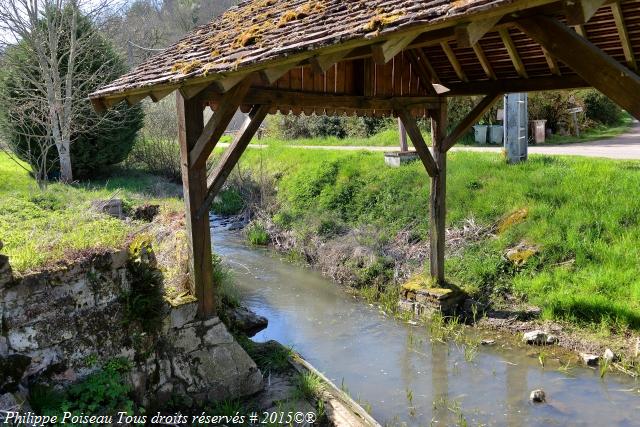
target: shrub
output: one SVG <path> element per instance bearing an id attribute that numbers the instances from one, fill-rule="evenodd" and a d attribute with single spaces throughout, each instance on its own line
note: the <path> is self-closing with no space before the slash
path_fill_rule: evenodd
<path id="1" fill-rule="evenodd" d="M 117 358 L 109 361 L 97 372 L 89 376 L 82 381 L 71 386 L 62 393 L 45 386 L 34 386 L 30 392 L 30 401 L 36 411 L 42 414 L 59 415 L 64 411 L 91 415 L 115 413 L 122 411 L 134 414 L 135 404 L 129 396 L 131 387 L 125 376 L 132 366 L 126 359 Z"/>
<path id="2" fill-rule="evenodd" d="M 212 205 L 212 210 L 215 214 L 222 215 L 234 215 L 240 213 L 244 207 L 244 202 L 239 192 L 234 189 L 227 189 L 220 192 L 218 196 L 214 201 Z"/>
<path id="3" fill-rule="evenodd" d="M 298 116 L 290 115 L 278 115 L 268 119 L 267 125 L 269 134 L 273 137 L 288 140 L 294 139 L 317 138 L 336 137 L 341 139 L 349 137 L 361 138 L 370 137 L 395 124 L 393 119 L 373 117 L 359 117 L 342 115 L 338 116 L 314 115 L 307 116 L 303 115 Z"/>
<path id="4" fill-rule="evenodd" d="M 611 126 L 619 123 L 621 119 L 622 111 L 619 106 L 612 101 L 606 96 L 595 90 L 589 90 L 584 92 L 584 99 L 585 113 L 588 118 L 598 123 Z"/>
<path id="5" fill-rule="evenodd" d="M 250 244 L 254 245 L 263 246 L 269 244 L 269 235 L 264 225 L 259 222 L 253 221 L 249 226 L 247 230 L 247 238 Z"/>
<path id="6" fill-rule="evenodd" d="M 126 70 L 124 61 L 119 57 L 109 41 L 98 33 L 90 19 L 80 13 L 77 26 L 77 38 L 83 40 L 83 45 L 78 49 L 73 83 L 73 113 L 70 155 L 73 173 L 76 178 L 90 178 L 103 167 L 121 162 L 126 158 L 134 143 L 137 132 L 141 128 L 144 116 L 141 106 L 130 107 L 123 102 L 101 117 L 94 111 L 88 99 L 88 94 L 100 86 L 116 79 Z M 48 123 L 49 108 L 44 87 L 31 83 L 45 81 L 45 76 L 41 75 L 36 54 L 27 41 L 22 41 L 8 49 L 0 78 L 0 97 L 4 105 L 0 115 L 3 133 L 11 149 L 19 157 L 33 165 L 35 171 L 41 169 L 33 163 L 41 156 L 41 150 L 48 145 L 43 142 L 51 139 Z M 61 14 L 62 25 L 70 26 L 71 5 L 60 12 L 49 10 L 41 21 L 41 25 L 45 27 L 52 14 Z M 54 178 L 59 172 L 58 152 L 54 149 L 45 150 L 50 168 L 49 175 Z M 60 65 L 60 75 L 65 76 L 67 63 L 63 58 L 69 48 L 69 40 L 63 37 L 57 54 Z"/>

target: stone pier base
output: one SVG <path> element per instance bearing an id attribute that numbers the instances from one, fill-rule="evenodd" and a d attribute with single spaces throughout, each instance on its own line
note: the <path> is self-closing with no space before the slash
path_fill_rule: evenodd
<path id="1" fill-rule="evenodd" d="M 402 286 L 398 305 L 400 310 L 410 312 L 417 316 L 429 316 L 435 313 L 441 313 L 445 315 L 452 315 L 456 313 L 467 296 L 463 291 L 454 286 L 443 288 L 432 287 L 428 284 L 428 280 L 421 277 L 415 277 Z"/>

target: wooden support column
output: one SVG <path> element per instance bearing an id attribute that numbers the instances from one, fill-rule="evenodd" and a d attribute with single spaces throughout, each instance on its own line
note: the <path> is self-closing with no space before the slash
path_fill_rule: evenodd
<path id="1" fill-rule="evenodd" d="M 203 107 L 202 101 L 198 97 L 188 100 L 178 91 L 176 97 L 178 120 L 178 134 L 180 147 L 182 176 L 186 211 L 185 219 L 189 246 L 189 275 L 191 283 L 198 301 L 198 313 L 201 318 L 208 318 L 216 315 L 216 291 L 213 276 L 211 236 L 208 216 L 197 218 L 197 211 L 203 202 L 207 191 L 207 180 L 206 165 L 191 166 L 191 153 L 202 133 L 204 128 Z"/>
<path id="2" fill-rule="evenodd" d="M 431 182 L 430 203 L 430 271 L 432 279 L 437 283 L 441 285 L 445 283 L 445 252 L 446 198 L 446 148 L 444 144 L 446 136 L 447 122 L 447 107 L 446 98 L 443 98 L 439 109 L 430 111 L 431 118 L 432 138 L 434 155 L 434 159 L 438 169 L 438 173 L 433 177 Z"/>
<path id="3" fill-rule="evenodd" d="M 407 137 L 407 133 L 404 125 L 401 119 L 399 117 L 398 119 L 398 124 L 400 143 L 400 151 L 403 152 L 407 152 L 408 150 Z"/>

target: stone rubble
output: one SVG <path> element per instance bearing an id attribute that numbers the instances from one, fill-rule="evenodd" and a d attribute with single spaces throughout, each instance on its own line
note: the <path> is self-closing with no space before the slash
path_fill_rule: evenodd
<path id="1" fill-rule="evenodd" d="M 549 334 L 541 330 L 536 330 L 524 333 L 523 338 L 523 342 L 524 342 L 530 345 L 551 345 L 557 343 L 558 339 L 555 335 Z"/>
<path id="2" fill-rule="evenodd" d="M 590 366 L 597 366 L 599 363 L 600 357 L 596 355 L 585 353 L 580 353 L 580 357 L 585 365 Z"/>

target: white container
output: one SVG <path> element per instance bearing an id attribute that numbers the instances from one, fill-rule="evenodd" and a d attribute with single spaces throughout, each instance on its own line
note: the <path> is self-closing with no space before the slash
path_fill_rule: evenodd
<path id="1" fill-rule="evenodd" d="M 493 126 L 489 126 L 489 135 L 488 139 L 491 144 L 503 145 L 504 135 L 504 127 L 500 125 L 491 125 Z"/>
<path id="2" fill-rule="evenodd" d="M 481 144 L 486 144 L 487 142 L 487 134 L 488 126 L 484 125 L 477 125 L 473 126 L 475 133 L 475 142 Z"/>

